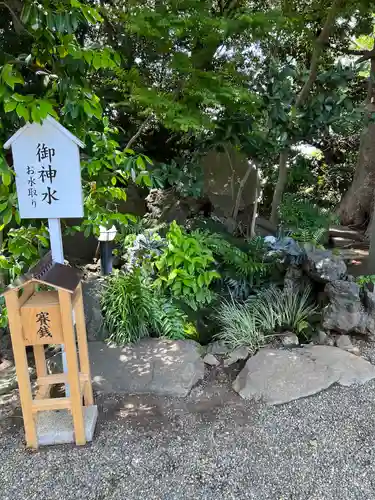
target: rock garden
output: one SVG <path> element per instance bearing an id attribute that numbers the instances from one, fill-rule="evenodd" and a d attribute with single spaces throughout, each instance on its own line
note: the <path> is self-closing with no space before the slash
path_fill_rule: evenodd
<path id="1" fill-rule="evenodd" d="M 285 218 L 283 228 L 276 236 L 258 236 L 248 239 L 229 233 L 224 224 L 214 217 L 206 217 L 190 212 L 174 199 L 166 218 L 154 209 L 152 203 L 159 204 L 163 193 L 152 194 L 149 213 L 123 229 L 115 246 L 114 271 L 109 277 L 100 276 L 100 264 L 88 264 L 82 267 L 86 277 L 83 284 L 85 311 L 94 386 L 99 393 L 150 393 L 165 396 L 186 396 L 194 389 L 223 373 L 229 379 L 232 389 L 242 398 L 277 404 L 312 395 L 335 384 L 346 385 L 363 383 L 375 377 L 371 349 L 375 333 L 375 294 L 372 290 L 372 277 L 364 275 L 354 277 L 347 272 L 352 260 L 337 248 L 325 248 L 322 242 L 328 235 L 329 216 L 320 219 L 321 228 L 307 227 L 304 219 Z M 58 352 L 49 359 L 50 371 L 61 371 L 61 356 Z M 178 212 L 180 223 L 168 220 Z"/>

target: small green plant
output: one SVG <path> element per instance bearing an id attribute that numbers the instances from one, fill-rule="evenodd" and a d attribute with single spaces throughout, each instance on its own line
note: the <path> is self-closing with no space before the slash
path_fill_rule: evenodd
<path id="1" fill-rule="evenodd" d="M 232 349 L 240 346 L 244 346 L 248 347 L 251 355 L 266 341 L 263 332 L 258 327 L 254 316 L 250 308 L 242 304 L 236 303 L 233 299 L 230 301 L 226 301 L 221 304 L 216 316 L 221 332 L 214 337 L 222 341 Z"/>
<path id="2" fill-rule="evenodd" d="M 312 303 L 311 296 L 312 289 L 309 285 L 302 290 L 292 294 L 289 290 L 279 290 L 276 286 L 272 285 L 257 294 L 254 299 L 250 299 L 248 303 L 254 314 L 257 322 L 265 334 L 270 334 L 284 331 L 291 330 L 298 334 L 303 333 L 309 326 L 308 319 L 318 308 Z"/>
<path id="3" fill-rule="evenodd" d="M 132 242 L 128 241 L 128 246 L 123 257 L 125 261 L 125 267 L 128 271 L 132 271 L 134 268 L 142 266 L 143 271 L 149 275 L 152 274 L 153 268 L 153 263 L 162 253 L 167 244 L 165 239 L 160 237 L 160 236 L 157 232 L 147 231 L 144 233 L 133 235 Z M 131 238 L 130 234 L 127 238 Z"/>
<path id="4" fill-rule="evenodd" d="M 283 201 L 279 210 L 280 220 L 283 232 L 288 231 L 295 240 L 304 243 L 311 243 L 315 245 L 323 242 L 329 228 L 330 224 L 334 222 L 334 216 L 328 211 L 306 200 L 302 200 L 293 195 L 289 194 L 284 196 Z"/>
<path id="5" fill-rule="evenodd" d="M 360 287 L 364 287 L 369 284 L 374 284 L 375 286 L 375 275 L 361 275 L 356 278 L 356 282 Z"/>
<path id="6" fill-rule="evenodd" d="M 272 260 L 266 260 L 266 254 L 267 250 L 263 238 L 254 238 L 247 242 L 247 247 L 243 250 L 237 247 L 218 234 L 211 234 L 206 232 L 195 235 L 202 238 L 212 251 L 215 258 L 218 264 L 218 270 L 222 277 L 223 282 L 228 289 L 232 297 L 240 300 L 244 300 L 257 288 L 267 280 L 273 268 L 273 264 Z"/>
<path id="7" fill-rule="evenodd" d="M 122 345 L 135 342 L 146 336 L 152 335 L 165 337 L 173 339 L 181 339 L 193 335 L 192 326 L 187 321 L 186 315 L 167 298 L 153 289 L 149 281 L 145 280 L 139 268 L 133 272 L 126 274 L 122 272 L 115 273 L 108 278 L 101 300 L 103 314 L 106 325 L 110 334 L 109 340 L 118 345 Z"/>
<path id="8" fill-rule="evenodd" d="M 207 245 L 193 234 L 188 234 L 174 221 L 171 225 L 166 237 L 167 241 L 167 247 L 163 252 L 155 261 L 155 266 L 157 270 L 157 277 L 155 281 L 155 286 L 165 293 L 169 293 L 176 299 L 180 300 L 185 303 L 194 310 L 204 305 L 208 304 L 212 301 L 214 294 L 209 288 L 211 284 L 216 278 L 220 278 L 220 274 L 214 269 L 215 260 L 212 252 Z"/>
<path id="9" fill-rule="evenodd" d="M 217 312 L 217 318 L 222 330 L 217 334 L 216 338 L 226 343 L 232 348 L 242 345 L 246 345 L 252 350 L 256 349 L 268 336 L 280 333 L 287 330 L 291 330 L 299 334 L 303 333 L 309 326 L 308 319 L 318 308 L 311 302 L 311 288 L 307 287 L 302 291 L 295 293 L 285 292 L 274 286 L 270 286 L 243 304 L 228 302 L 223 303 Z"/>

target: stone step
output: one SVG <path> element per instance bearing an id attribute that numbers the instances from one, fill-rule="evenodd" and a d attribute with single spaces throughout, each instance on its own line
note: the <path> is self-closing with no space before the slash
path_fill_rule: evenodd
<path id="1" fill-rule="evenodd" d="M 342 238 L 355 241 L 364 241 L 365 239 L 363 232 L 360 231 L 349 227 L 343 226 L 331 226 L 329 230 L 329 234 L 331 238 Z"/>

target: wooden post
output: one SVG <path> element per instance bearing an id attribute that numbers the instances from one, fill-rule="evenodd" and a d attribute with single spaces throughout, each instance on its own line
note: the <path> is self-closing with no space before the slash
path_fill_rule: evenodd
<path id="1" fill-rule="evenodd" d="M 87 335 L 86 330 L 84 312 L 84 308 L 82 292 L 82 286 L 80 283 L 75 292 L 77 294 L 74 309 L 75 316 L 79 356 L 80 366 L 80 370 L 89 377 L 84 386 L 84 398 L 85 406 L 93 405 L 93 395 L 91 382 L 90 363 L 89 364 Z"/>
<path id="2" fill-rule="evenodd" d="M 44 345 L 34 345 L 33 347 L 35 363 L 36 369 L 37 377 L 43 377 L 47 375 L 46 360 L 45 356 Z"/>
<path id="3" fill-rule="evenodd" d="M 24 423 L 26 443 L 28 447 L 34 448 L 38 448 L 38 442 L 35 422 L 32 410 L 32 396 L 31 387 L 28 369 L 28 365 L 22 330 L 22 325 L 20 313 L 20 305 L 17 291 L 11 291 L 5 295 L 6 304 L 8 312 L 9 327 L 11 333 L 13 352 L 15 360 L 15 364 L 22 410 Z M 24 294 L 30 293 L 24 289 Z"/>
<path id="4" fill-rule="evenodd" d="M 60 289 L 58 292 L 59 298 L 60 308 L 67 362 L 69 387 L 70 391 L 71 411 L 72 413 L 76 444 L 81 445 L 86 444 L 84 421 L 79 375 L 79 371 L 74 330 L 72 315 L 72 307 L 71 296 L 69 292 Z"/>

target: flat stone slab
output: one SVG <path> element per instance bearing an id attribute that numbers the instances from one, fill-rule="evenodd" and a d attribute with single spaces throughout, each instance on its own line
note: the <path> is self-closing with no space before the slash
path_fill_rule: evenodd
<path id="1" fill-rule="evenodd" d="M 123 347 L 117 347 L 109 346 L 102 342 L 90 342 L 89 349 L 93 387 L 97 390 L 104 393 L 128 393 L 132 394 L 149 393 L 174 396 L 186 396 L 194 385 L 204 376 L 204 363 L 201 357 L 201 348 L 199 344 L 190 340 L 179 340 L 175 341 L 147 338 L 136 344 Z"/>
<path id="2" fill-rule="evenodd" d="M 329 346 L 311 346 L 304 348 L 288 350 L 262 348 L 255 356 L 249 359 L 243 369 L 237 377 L 233 384 L 234 390 L 239 393 L 242 398 L 247 399 L 261 400 L 271 405 L 281 404 L 318 393 L 336 383 L 345 386 L 356 384 L 363 384 L 368 381 L 375 378 L 375 366 L 362 358 L 338 348 Z"/>
<path id="3" fill-rule="evenodd" d="M 67 410 L 59 410 L 55 411 L 46 411 L 38 413 L 36 420 L 38 442 L 39 446 L 75 443 L 73 423 L 71 413 Z M 88 443 L 92 441 L 98 415 L 98 410 L 96 405 L 92 405 L 84 408 L 84 419 L 86 439 Z"/>

